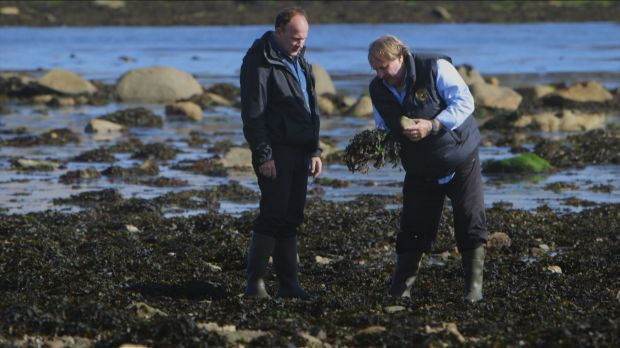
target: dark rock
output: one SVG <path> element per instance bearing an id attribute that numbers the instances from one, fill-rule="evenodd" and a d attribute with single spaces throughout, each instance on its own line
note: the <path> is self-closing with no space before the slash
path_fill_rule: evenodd
<path id="1" fill-rule="evenodd" d="M 219 160 L 219 158 L 208 158 L 194 161 L 190 160 L 185 160 L 178 163 L 171 168 L 181 170 L 188 171 L 199 174 L 210 176 L 227 176 L 227 170 Z"/>
<path id="2" fill-rule="evenodd" d="M 599 184 L 598 185 L 594 185 L 588 189 L 595 192 L 611 193 L 612 192 L 614 188 L 613 185 L 609 185 Z"/>
<path id="3" fill-rule="evenodd" d="M 147 186 L 160 187 L 178 187 L 189 186 L 189 181 L 175 178 L 159 177 L 151 179 L 140 179 L 132 180 L 131 178 L 127 178 L 124 182 L 129 183 L 133 182 L 134 183 Z"/>
<path id="4" fill-rule="evenodd" d="M 325 160 L 326 164 L 335 163 L 345 163 L 345 151 L 339 150 L 341 151 L 336 151 L 326 156 Z"/>
<path id="5" fill-rule="evenodd" d="M 142 165 L 129 168 L 125 168 L 114 166 L 109 167 L 102 172 L 103 175 L 113 178 L 122 178 L 142 176 L 154 176 L 159 174 L 159 167 L 151 160 L 146 160 Z"/>
<path id="6" fill-rule="evenodd" d="M 157 128 L 163 126 L 163 118 L 156 115 L 151 111 L 142 107 L 132 108 L 107 114 L 100 117 L 99 118 L 129 127 L 144 127 Z"/>
<path id="7" fill-rule="evenodd" d="M 70 171 L 60 176 L 59 181 L 64 184 L 72 184 L 90 180 L 101 178 L 101 174 L 94 168 L 89 168 L 84 170 L 80 170 Z"/>
<path id="8" fill-rule="evenodd" d="M 12 129 L 0 130 L 0 134 L 13 135 L 22 135 L 27 133 L 27 128 L 23 127 L 17 127 L 19 128 Z"/>
<path id="9" fill-rule="evenodd" d="M 576 197 L 570 197 L 563 200 L 564 204 L 571 206 L 582 207 L 588 207 L 595 206 L 598 204 L 597 203 L 587 200 L 580 199 Z"/>
<path id="10" fill-rule="evenodd" d="M 344 188 L 349 187 L 351 183 L 349 181 L 337 179 L 323 178 L 315 178 L 314 183 L 319 185 L 332 187 L 333 188 Z"/>
<path id="11" fill-rule="evenodd" d="M 37 136 L 28 135 L 4 140 L 0 140 L 0 145 L 7 146 L 21 147 L 44 146 L 63 146 L 69 143 L 80 143 L 80 136 L 68 128 L 63 128 L 61 129 L 54 129 Z"/>
<path id="12" fill-rule="evenodd" d="M 222 154 L 227 152 L 230 148 L 234 146 L 234 144 L 229 140 L 223 140 L 215 143 L 209 148 L 208 152 L 211 153 L 215 153 Z"/>
<path id="13" fill-rule="evenodd" d="M 240 97 L 240 88 L 234 85 L 226 83 L 218 83 L 206 88 L 206 91 L 216 94 L 234 102 Z"/>
<path id="14" fill-rule="evenodd" d="M 558 193 L 565 190 L 576 190 L 579 188 L 576 184 L 568 182 L 555 182 L 545 185 L 544 188 L 545 190 L 549 190 Z"/>
<path id="15" fill-rule="evenodd" d="M 167 160 L 171 160 L 175 158 L 180 151 L 165 144 L 157 143 L 147 144 L 143 146 L 137 151 L 132 154 L 131 158 L 136 159 L 144 159 Z"/>
<path id="16" fill-rule="evenodd" d="M 76 195 L 72 195 L 68 198 L 58 198 L 53 200 L 53 203 L 57 205 L 64 204 L 74 204 L 82 206 L 95 206 L 99 204 L 110 204 L 122 201 L 122 196 L 117 190 L 113 189 L 106 189 L 98 191 L 90 191 L 81 193 Z"/>
<path id="17" fill-rule="evenodd" d="M 114 153 L 123 153 L 136 152 L 143 148 L 145 146 L 144 145 L 140 139 L 136 138 L 132 138 L 127 141 L 122 141 L 110 147 L 109 150 Z"/>
<path id="18" fill-rule="evenodd" d="M 111 103 L 118 99 L 116 92 L 115 86 L 106 84 L 100 81 L 94 80 L 89 81 L 97 88 L 96 92 L 92 94 L 87 96 L 88 104 L 97 106 L 104 105 Z"/>
<path id="19" fill-rule="evenodd" d="M 535 147 L 534 151 L 542 157 L 548 160 L 553 166 L 560 167 L 581 167 L 587 164 L 620 164 L 620 139 L 615 131 L 607 131 L 598 129 L 575 135 L 572 135 L 560 140 L 544 139 L 539 142 Z"/>
<path id="20" fill-rule="evenodd" d="M 116 161 L 115 156 L 107 149 L 101 148 L 86 151 L 73 158 L 72 157 L 72 161 L 77 162 L 90 162 L 88 163 L 97 162 L 103 162 L 112 163 Z"/>
<path id="21" fill-rule="evenodd" d="M 190 191 L 174 192 L 170 192 L 155 199 L 155 202 L 161 205 L 171 205 L 186 209 L 196 209 L 217 210 L 220 206 L 213 191 L 209 190 L 188 190 Z"/>
<path id="22" fill-rule="evenodd" d="M 202 145 L 206 144 L 210 144 L 211 142 L 209 138 L 210 135 L 208 134 L 196 131 L 191 131 L 190 134 L 190 139 L 186 140 L 188 144 L 188 146 L 194 148 L 198 148 L 202 147 Z"/>

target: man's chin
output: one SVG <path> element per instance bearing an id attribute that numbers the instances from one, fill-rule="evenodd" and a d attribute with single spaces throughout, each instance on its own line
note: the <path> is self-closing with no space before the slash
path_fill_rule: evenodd
<path id="1" fill-rule="evenodd" d="M 384 82 L 390 86 L 394 86 L 393 87 L 395 86 L 395 82 L 391 79 L 383 79 Z"/>

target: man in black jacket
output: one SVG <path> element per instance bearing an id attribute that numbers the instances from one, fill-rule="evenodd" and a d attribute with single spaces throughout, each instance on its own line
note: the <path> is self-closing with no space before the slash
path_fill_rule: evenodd
<path id="1" fill-rule="evenodd" d="M 319 143 L 319 119 L 313 75 L 311 67 L 304 58 L 304 44 L 308 34 L 308 24 L 305 12 L 299 8 L 288 8 L 277 14 L 274 31 L 269 31 L 255 41 L 244 57 L 240 76 L 243 130 L 252 152 L 252 160 L 261 193 L 260 210 L 254 229 L 248 252 L 246 295 L 252 297 L 269 297 L 263 279 L 265 275 L 269 257 L 273 255 L 273 265 L 279 281 L 278 297 L 309 299 L 310 295 L 300 287 L 298 277 L 297 240 L 297 228 L 302 223 L 306 196 L 308 175 L 319 176 L 322 170 Z"/>
<path id="2" fill-rule="evenodd" d="M 484 244 L 487 238 L 482 179 L 478 153 L 480 134 L 473 115 L 474 103 L 470 91 L 452 64 L 449 57 L 428 55 L 411 54 L 406 46 L 394 36 L 386 35 L 374 41 L 369 47 L 368 60 L 377 75 L 370 84 L 369 89 L 375 112 L 375 120 L 378 127 L 389 131 L 401 144 L 400 157 L 406 173 L 403 191 L 403 207 L 400 230 L 396 241 L 397 263 L 389 293 L 394 296 L 408 297 L 424 252 L 429 252 L 435 240 L 446 195 L 451 199 L 454 217 L 455 236 L 458 248 L 462 255 L 465 282 L 464 299 L 469 302 L 482 300 L 483 265 L 485 256 Z"/>

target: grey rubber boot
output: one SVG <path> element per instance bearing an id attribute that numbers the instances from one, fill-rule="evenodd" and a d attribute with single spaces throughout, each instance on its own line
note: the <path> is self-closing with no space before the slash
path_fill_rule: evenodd
<path id="1" fill-rule="evenodd" d="M 276 239 L 273 257 L 273 261 L 276 274 L 279 280 L 279 289 L 276 295 L 277 297 L 292 298 L 298 298 L 303 300 L 307 300 L 311 299 L 311 295 L 301 288 L 299 283 L 298 274 L 297 238 L 296 236 L 292 237 L 280 239 Z"/>
<path id="2" fill-rule="evenodd" d="M 485 254 L 485 247 L 482 245 L 474 249 L 466 250 L 462 251 L 462 258 L 465 282 L 464 295 L 464 301 L 472 303 L 482 300 L 483 296 L 482 290 L 483 286 L 483 273 Z"/>
<path id="3" fill-rule="evenodd" d="M 269 259 L 274 249 L 275 239 L 272 237 L 261 235 L 262 234 L 253 233 L 248 252 L 247 267 L 247 285 L 245 295 L 249 297 L 264 298 L 268 298 L 270 297 L 265 288 L 264 278 L 266 271 Z"/>
<path id="4" fill-rule="evenodd" d="M 410 253 L 397 254 L 397 263 L 396 267 L 389 290 L 389 294 L 394 297 L 410 297 L 411 287 L 415 281 L 423 253 L 421 252 L 410 252 Z"/>

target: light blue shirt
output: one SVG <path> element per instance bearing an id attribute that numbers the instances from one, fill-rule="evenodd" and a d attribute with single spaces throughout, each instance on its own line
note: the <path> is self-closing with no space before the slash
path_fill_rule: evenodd
<path id="1" fill-rule="evenodd" d="M 292 59 L 285 57 L 281 61 L 288 66 L 293 73 L 297 79 L 299 83 L 304 96 L 304 99 L 307 110 L 310 110 L 309 101 L 309 97 L 307 89 L 307 84 L 306 77 L 304 73 L 303 69 L 300 65 L 298 56 Z"/>
<path id="2" fill-rule="evenodd" d="M 282 53 L 276 41 L 273 37 L 270 37 L 271 42 L 275 50 L 278 54 L 280 59 L 290 70 L 296 78 L 300 85 L 304 97 L 305 105 L 308 111 L 310 111 L 309 98 L 307 87 L 307 82 L 305 74 L 303 69 L 300 64 L 300 60 L 297 56 L 293 58 L 289 57 Z"/>
<path id="3" fill-rule="evenodd" d="M 446 104 L 446 108 L 435 117 L 445 128 L 453 130 L 462 124 L 474 111 L 474 100 L 467 86 L 454 66 L 448 61 L 440 58 L 437 62 L 437 68 L 436 89 Z M 407 91 L 407 86 L 401 91 L 383 82 L 402 105 Z M 378 129 L 388 130 L 385 122 L 373 104 L 375 124 Z M 451 174 L 438 180 L 438 184 L 447 184 L 454 177 L 455 173 Z"/>

